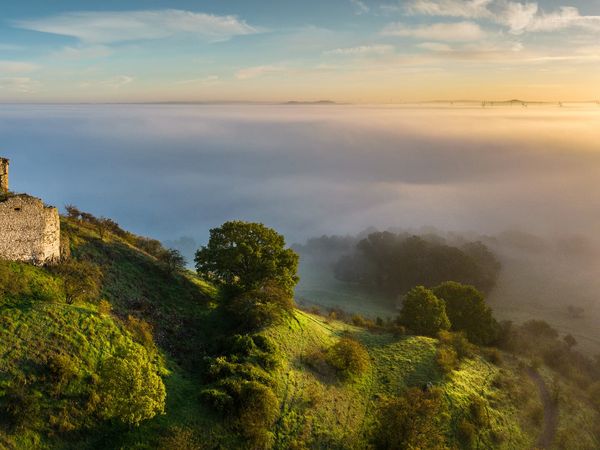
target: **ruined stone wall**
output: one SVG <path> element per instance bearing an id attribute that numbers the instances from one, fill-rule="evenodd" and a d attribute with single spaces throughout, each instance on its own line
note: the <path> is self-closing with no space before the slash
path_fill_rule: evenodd
<path id="1" fill-rule="evenodd" d="M 11 260 L 32 262 L 38 264 L 53 262 L 60 260 L 60 222 L 57 208 L 46 207 L 42 201 L 36 198 L 25 195 L 17 195 L 0 202 L 0 258 Z"/>

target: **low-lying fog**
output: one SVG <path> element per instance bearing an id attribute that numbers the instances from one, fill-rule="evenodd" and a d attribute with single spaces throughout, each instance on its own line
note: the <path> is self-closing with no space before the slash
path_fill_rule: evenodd
<path id="1" fill-rule="evenodd" d="M 0 111 L 0 156 L 10 157 L 12 190 L 33 193 L 58 206 L 71 203 L 97 215 L 109 216 L 134 232 L 170 241 L 186 235 L 201 243 L 207 239 L 208 229 L 232 218 L 261 221 L 283 232 L 292 243 L 317 235 L 355 233 L 371 225 L 380 228 L 434 226 L 443 230 L 459 230 L 494 235 L 506 230 L 527 231 L 555 243 L 558 238 L 576 248 L 558 247 L 525 254 L 504 250 L 506 262 L 517 254 L 516 270 L 506 273 L 495 295 L 528 296 L 529 303 L 564 300 L 566 296 L 595 309 L 598 287 L 597 231 L 600 227 L 600 106 L 544 107 L 443 107 L 188 105 L 88 105 L 74 106 L 4 105 Z"/>

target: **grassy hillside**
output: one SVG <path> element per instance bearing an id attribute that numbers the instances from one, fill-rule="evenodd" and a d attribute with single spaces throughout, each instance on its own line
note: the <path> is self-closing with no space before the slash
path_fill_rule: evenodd
<path id="1" fill-rule="evenodd" d="M 63 219 L 63 229 L 74 261 L 87 262 L 100 270 L 99 294 L 69 303 L 67 276 L 64 271 L 15 263 L 0 262 L 0 408 L 12 416 L 0 415 L 0 449 L 118 449 L 249 448 L 227 415 L 220 415 L 201 398 L 206 385 L 207 356 L 218 359 L 223 341 L 227 336 L 228 318 L 219 310 L 217 289 L 190 273 L 167 270 L 156 258 L 122 237 L 104 232 L 102 239 L 95 228 L 73 220 Z M 272 344 L 272 357 L 267 373 L 277 398 L 278 412 L 272 431 L 272 448 L 363 448 L 371 446 L 379 425 L 379 410 L 382 403 L 412 387 L 424 390 L 440 388 L 443 412 L 439 417 L 441 429 L 450 448 L 533 448 L 542 427 L 542 403 L 535 387 L 518 361 L 506 357 L 500 365 L 491 363 L 479 353 L 465 358 L 450 372 L 442 370 L 437 360 L 441 343 L 435 339 L 373 331 L 296 310 L 293 316 L 258 333 L 262 340 Z M 149 416 L 136 424 L 122 420 L 127 409 L 118 403 L 111 389 L 131 386 L 130 373 L 141 377 L 142 392 L 154 373 L 163 382 L 166 399 L 164 409 L 144 403 Z M 568 432 L 576 427 L 586 449 L 599 444 L 588 425 L 597 423 L 597 415 L 578 395 L 566 395 L 566 386 L 563 395 L 569 406 L 560 416 L 559 435 L 567 447 L 573 441 Z M 360 342 L 368 352 L 368 364 L 365 372 L 345 380 L 324 362 L 323 355 L 344 336 Z M 467 437 L 464 424 L 476 416 L 480 426 Z M 242 357 L 234 355 L 229 360 L 248 368 Z M 125 372 L 110 370 L 126 366 Z"/>

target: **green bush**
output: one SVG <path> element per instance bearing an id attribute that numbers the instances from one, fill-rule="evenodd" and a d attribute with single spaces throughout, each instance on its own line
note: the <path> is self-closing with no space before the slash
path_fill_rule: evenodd
<path id="1" fill-rule="evenodd" d="M 18 382 L 17 384 L 5 390 L 4 394 L 0 399 L 0 420 L 10 429 L 14 431 L 19 430 L 25 426 L 30 424 L 36 420 L 40 410 L 40 401 L 37 395 L 28 387 Z"/>
<path id="2" fill-rule="evenodd" d="M 212 448 L 202 442 L 193 430 L 176 426 L 169 429 L 168 433 L 159 440 L 158 446 L 158 450 L 200 450 L 208 448 Z"/>
<path id="3" fill-rule="evenodd" d="M 342 338 L 327 351 L 326 358 L 327 362 L 334 368 L 342 378 L 347 378 L 359 375 L 365 372 L 369 368 L 370 358 L 368 352 L 360 343 L 355 340 L 348 338 Z"/>
<path id="4" fill-rule="evenodd" d="M 238 425 L 243 436 L 251 441 L 254 448 L 261 449 L 266 449 L 271 447 L 273 440 L 273 436 L 270 430 L 274 424 L 279 414 L 279 401 L 271 389 L 257 382 L 247 382 L 243 384 L 240 399 Z"/>
<path id="5" fill-rule="evenodd" d="M 402 396 L 383 399 L 379 405 L 377 413 L 378 421 L 373 438 L 376 448 L 394 450 L 414 450 L 418 449 L 439 450 L 447 448 L 444 435 L 439 425 L 444 413 L 442 395 L 440 390 L 435 388 L 425 392 L 417 388 L 411 388 Z"/>
<path id="6" fill-rule="evenodd" d="M 222 414 L 229 412 L 233 409 L 234 403 L 234 398 L 222 389 L 210 388 L 212 389 L 205 389 L 200 392 L 200 400 L 212 407 L 216 411 Z"/>
<path id="7" fill-rule="evenodd" d="M 437 351 L 436 356 L 436 361 L 438 366 L 443 373 L 449 373 L 456 369 L 458 365 L 459 360 L 456 351 L 452 347 L 444 346 L 440 346 Z"/>
<path id="8" fill-rule="evenodd" d="M 137 425 L 142 421 L 152 418 L 158 414 L 164 413 L 166 391 L 163 382 L 149 356 L 143 347 L 139 346 L 135 348 L 128 348 L 118 356 L 112 356 L 102 364 L 100 374 L 100 384 L 98 388 L 100 399 L 100 415 L 105 419 L 115 419 L 128 424 Z"/>

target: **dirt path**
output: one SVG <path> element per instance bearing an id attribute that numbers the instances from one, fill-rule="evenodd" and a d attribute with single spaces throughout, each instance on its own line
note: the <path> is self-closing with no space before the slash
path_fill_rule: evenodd
<path id="1" fill-rule="evenodd" d="M 541 375 L 534 368 L 527 368 L 527 373 L 538 388 L 543 405 L 544 413 L 544 420 L 542 432 L 539 437 L 536 446 L 539 449 L 550 449 L 555 437 L 558 423 L 558 408 L 554 401 L 546 384 Z"/>

